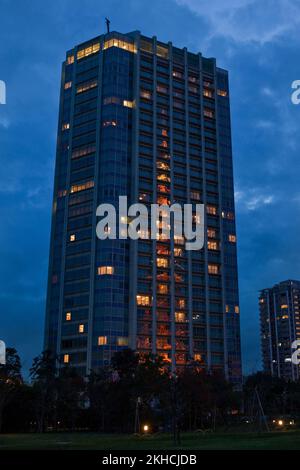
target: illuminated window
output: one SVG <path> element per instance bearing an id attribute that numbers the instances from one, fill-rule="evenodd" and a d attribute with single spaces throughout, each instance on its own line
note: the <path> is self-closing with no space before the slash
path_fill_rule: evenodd
<path id="1" fill-rule="evenodd" d="M 66 315 L 66 321 L 71 321 L 72 317 L 72 316 L 71 312 L 67 312 Z"/>
<path id="2" fill-rule="evenodd" d="M 230 308 L 229 305 L 226 305 L 226 313 L 229 313 L 230 312 Z"/>
<path id="3" fill-rule="evenodd" d="M 192 191 L 190 195 L 191 199 L 200 200 L 200 193 L 196 191 Z"/>
<path id="4" fill-rule="evenodd" d="M 70 129 L 70 124 L 68 123 L 63 123 L 62 125 L 62 129 L 63 131 L 66 130 Z"/>
<path id="5" fill-rule="evenodd" d="M 58 197 L 62 197 L 66 196 L 67 192 L 66 190 L 59 190 L 57 194 Z"/>
<path id="6" fill-rule="evenodd" d="M 71 186 L 71 193 L 79 192 L 85 190 L 90 189 L 94 187 L 94 181 L 87 181 L 87 182 L 80 184 Z"/>
<path id="7" fill-rule="evenodd" d="M 170 160 L 170 154 L 160 151 L 159 152 L 159 157 L 167 160 Z"/>
<path id="8" fill-rule="evenodd" d="M 235 219 L 234 214 L 233 212 L 227 211 L 222 211 L 222 218 L 230 220 L 234 220 Z"/>
<path id="9" fill-rule="evenodd" d="M 70 241 L 72 242 L 76 240 L 76 238 L 75 234 L 71 234 L 70 237 Z"/>
<path id="10" fill-rule="evenodd" d="M 175 312 L 175 321 L 178 322 L 185 322 L 186 318 L 186 317 L 185 313 L 181 312 Z"/>
<path id="11" fill-rule="evenodd" d="M 140 49 L 149 53 L 152 53 L 153 52 L 152 47 L 152 43 L 143 39 L 141 39 L 140 45 Z"/>
<path id="12" fill-rule="evenodd" d="M 170 167 L 168 163 L 157 161 L 157 168 L 163 170 L 170 170 Z"/>
<path id="13" fill-rule="evenodd" d="M 79 94 L 94 88 L 98 86 L 98 82 L 95 78 L 94 80 L 91 80 L 78 85 L 77 88 L 76 93 Z"/>
<path id="14" fill-rule="evenodd" d="M 194 76 L 189 76 L 188 79 L 188 81 L 192 83 L 196 83 L 198 82 L 198 78 Z"/>
<path id="15" fill-rule="evenodd" d="M 164 284 L 158 284 L 157 287 L 157 292 L 160 294 L 167 294 L 168 292 L 168 286 Z"/>
<path id="16" fill-rule="evenodd" d="M 183 245 L 185 242 L 185 240 L 183 236 L 175 236 L 174 234 L 174 243 L 179 245 Z"/>
<path id="17" fill-rule="evenodd" d="M 160 205 L 169 205 L 170 203 L 169 199 L 167 197 L 159 196 L 157 199 L 157 203 Z"/>
<path id="18" fill-rule="evenodd" d="M 217 207 L 209 205 L 208 204 L 206 208 L 207 214 L 213 215 L 217 215 Z"/>
<path id="19" fill-rule="evenodd" d="M 211 228 L 207 229 L 207 232 L 208 238 L 216 238 L 216 230 L 214 229 L 209 229 Z"/>
<path id="20" fill-rule="evenodd" d="M 98 339 L 98 346 L 102 346 L 107 345 L 107 336 L 99 336 Z"/>
<path id="21" fill-rule="evenodd" d="M 214 116 L 214 114 L 212 110 L 205 108 L 204 109 L 204 116 L 206 117 L 213 118 Z"/>
<path id="22" fill-rule="evenodd" d="M 238 314 L 240 313 L 240 309 L 239 306 L 235 306 L 235 313 Z"/>
<path id="23" fill-rule="evenodd" d="M 209 264 L 208 267 L 208 273 L 211 274 L 219 274 L 219 266 L 215 264 Z"/>
<path id="24" fill-rule="evenodd" d="M 172 72 L 173 77 L 178 78 L 183 78 L 183 74 L 181 72 L 174 70 L 173 69 L 173 74 Z"/>
<path id="25" fill-rule="evenodd" d="M 214 250 L 214 251 L 219 249 L 218 242 L 210 241 L 208 241 L 208 249 L 210 250 Z"/>
<path id="26" fill-rule="evenodd" d="M 117 345 L 120 346 L 128 346 L 129 342 L 128 337 L 118 337 L 117 340 Z"/>
<path id="27" fill-rule="evenodd" d="M 157 266 L 160 267 L 167 268 L 168 266 L 168 260 L 165 258 L 157 258 Z"/>
<path id="28" fill-rule="evenodd" d="M 213 94 L 211 90 L 204 89 L 203 91 L 203 95 L 206 97 L 212 98 L 213 96 Z"/>
<path id="29" fill-rule="evenodd" d="M 85 156 L 95 152 L 96 150 L 96 146 L 94 145 L 90 145 L 88 146 L 82 147 L 78 149 L 75 149 L 72 153 L 72 159 L 79 158 L 83 156 Z"/>
<path id="30" fill-rule="evenodd" d="M 167 281 L 165 282 L 169 281 L 170 277 L 169 277 L 168 273 L 165 272 L 165 273 L 158 274 L 157 276 L 157 280 L 162 281 Z"/>
<path id="31" fill-rule="evenodd" d="M 125 100 L 123 100 L 123 105 L 124 107 L 133 108 L 133 101 Z"/>
<path id="32" fill-rule="evenodd" d="M 79 333 L 84 333 L 84 324 L 80 324 L 78 329 Z"/>
<path id="33" fill-rule="evenodd" d="M 157 85 L 157 92 L 160 93 L 164 93 L 164 94 L 168 93 L 168 88 L 160 85 Z"/>
<path id="34" fill-rule="evenodd" d="M 69 81 L 64 84 L 64 89 L 66 90 L 72 87 L 72 81 Z"/>
<path id="35" fill-rule="evenodd" d="M 185 299 L 178 299 L 177 304 L 178 302 L 178 307 L 182 309 L 185 308 Z"/>
<path id="36" fill-rule="evenodd" d="M 151 92 L 147 90 L 141 90 L 140 93 L 141 98 L 148 99 L 150 100 L 151 98 Z"/>
<path id="37" fill-rule="evenodd" d="M 142 193 L 140 194 L 139 195 L 139 200 L 142 201 L 149 201 L 150 197 L 148 193 Z"/>
<path id="38" fill-rule="evenodd" d="M 114 273 L 114 267 L 112 266 L 101 266 L 99 267 L 98 268 L 98 275 L 113 275 Z"/>
<path id="39" fill-rule="evenodd" d="M 74 63 L 74 55 L 70 55 L 72 56 L 68 56 L 67 59 L 67 64 L 69 65 Z"/>
<path id="40" fill-rule="evenodd" d="M 217 92 L 218 95 L 224 97 L 228 96 L 227 95 L 227 91 L 225 90 L 218 89 Z"/>
<path id="41" fill-rule="evenodd" d="M 157 180 L 159 181 L 170 182 L 171 180 L 169 176 L 163 173 L 161 173 L 157 175 Z"/>
<path id="42" fill-rule="evenodd" d="M 103 121 L 103 127 L 116 127 L 117 125 L 117 121 L 113 120 L 106 120 L 108 121 Z"/>
<path id="43" fill-rule="evenodd" d="M 158 184 L 157 186 L 157 190 L 162 193 L 170 193 L 170 188 L 167 186 L 162 184 Z"/>
<path id="44" fill-rule="evenodd" d="M 166 129 L 162 129 L 161 132 L 162 136 L 167 137 L 168 135 L 168 131 Z"/>
<path id="45" fill-rule="evenodd" d="M 234 243 L 236 243 L 236 236 L 231 234 L 228 236 L 229 242 Z"/>
<path id="46" fill-rule="evenodd" d="M 69 354 L 65 354 L 63 360 L 63 361 L 65 364 L 69 363 L 70 359 L 70 358 Z"/>
<path id="47" fill-rule="evenodd" d="M 177 257 L 181 257 L 183 254 L 183 249 L 181 248 L 174 248 L 174 256 Z"/>
<path id="48" fill-rule="evenodd" d="M 168 48 L 164 46 L 158 45 L 157 44 L 157 49 L 156 53 L 157 55 L 166 59 L 168 59 Z"/>
<path id="49" fill-rule="evenodd" d="M 281 309 L 288 309 L 288 305 L 284 304 L 282 306 L 281 304 Z"/>
<path id="50" fill-rule="evenodd" d="M 148 306 L 150 305 L 150 298 L 149 296 L 141 295 L 137 295 L 136 297 L 137 305 Z"/>
<path id="51" fill-rule="evenodd" d="M 96 43 L 92 45 L 78 51 L 77 54 L 77 60 L 81 60 L 83 58 L 98 52 L 100 49 L 100 43 Z"/>
<path id="52" fill-rule="evenodd" d="M 163 361 L 164 362 L 169 362 L 170 364 L 171 360 L 169 357 L 168 353 L 160 353 L 160 355 L 159 355 Z"/>
<path id="53" fill-rule="evenodd" d="M 117 47 L 134 53 L 136 52 L 135 45 L 132 43 L 122 40 L 116 38 L 112 38 L 104 42 L 103 50 L 113 47 Z"/>
<path id="54" fill-rule="evenodd" d="M 167 339 L 157 339 L 156 346 L 157 344 L 157 349 L 166 349 L 164 350 L 169 349 L 167 350 L 171 349 L 171 343 L 170 345 Z"/>
<path id="55" fill-rule="evenodd" d="M 164 245 L 157 244 L 157 254 L 162 255 L 168 255 L 170 254 L 169 247 Z"/>
<path id="56" fill-rule="evenodd" d="M 192 215 L 193 224 L 194 223 L 200 224 L 201 220 L 201 219 L 200 215 L 196 214 L 198 215 Z"/>
<path id="57" fill-rule="evenodd" d="M 183 283 L 184 281 L 184 276 L 181 274 L 176 273 L 174 274 L 175 282 L 178 283 Z"/>
<path id="58" fill-rule="evenodd" d="M 201 354 L 197 353 L 195 354 L 194 355 L 194 360 L 198 362 L 201 362 L 202 361 L 202 357 Z"/>

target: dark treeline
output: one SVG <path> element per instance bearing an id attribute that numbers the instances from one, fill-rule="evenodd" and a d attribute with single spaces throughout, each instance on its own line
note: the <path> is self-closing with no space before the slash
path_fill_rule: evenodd
<path id="1" fill-rule="evenodd" d="M 160 357 L 151 355 L 139 355 L 130 350 L 124 350 L 113 357 L 111 365 L 91 374 L 87 378 L 80 377 L 71 366 L 61 367 L 59 376 L 56 374 L 57 358 L 45 351 L 34 360 L 30 372 L 30 384 L 25 383 L 21 374 L 21 361 L 15 349 L 9 348 L 7 352 L 7 365 L 0 365 L 0 432 L 38 432 L 66 430 L 84 430 L 106 432 L 140 432 L 144 424 L 149 424 L 151 430 L 183 430 L 214 429 L 218 426 L 230 426 L 241 421 L 245 415 L 254 419 L 259 410 L 257 400 L 258 395 L 265 414 L 269 416 L 290 415 L 297 416 L 300 412 L 300 383 L 287 383 L 260 373 L 251 376 L 246 380 L 243 392 L 234 392 L 231 385 L 218 373 L 207 374 L 195 363 L 189 365 L 177 376 L 171 375 Z"/>

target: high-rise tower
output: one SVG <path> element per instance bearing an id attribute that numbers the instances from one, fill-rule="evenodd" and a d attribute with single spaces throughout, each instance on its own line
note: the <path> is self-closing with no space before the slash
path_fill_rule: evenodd
<path id="1" fill-rule="evenodd" d="M 296 281 L 288 280 L 277 284 L 271 288 L 263 289 L 260 293 L 259 301 L 261 332 L 261 341 L 264 371 L 272 375 L 288 380 L 298 380 L 300 376 L 299 366 L 292 363 L 292 356 L 295 351 L 293 344 L 295 340 L 300 340 L 300 281 Z"/>
<path id="2" fill-rule="evenodd" d="M 228 76 L 226 71 L 217 67 L 215 61 L 159 41 L 155 38 L 146 38 L 138 31 L 125 34 L 114 32 L 95 38 L 68 51 L 62 70 L 60 107 L 53 207 L 45 340 L 45 346 L 60 355 L 63 361 L 77 367 L 82 374 L 108 363 L 113 353 L 128 346 L 139 351 L 158 353 L 176 369 L 193 359 L 207 369 L 221 369 L 230 380 L 238 385 L 241 380 L 241 365 L 237 263 Z M 96 236 L 96 207 L 105 202 L 118 206 L 118 197 L 127 195 L 129 204 L 137 202 L 167 204 L 203 203 L 205 207 L 205 247 L 198 251 L 186 251 L 183 239 L 162 240 L 99 240 Z"/>

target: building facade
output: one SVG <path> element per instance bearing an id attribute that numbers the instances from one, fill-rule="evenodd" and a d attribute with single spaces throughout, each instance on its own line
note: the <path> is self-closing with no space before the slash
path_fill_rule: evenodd
<path id="1" fill-rule="evenodd" d="M 261 342 L 264 372 L 288 380 L 299 380 L 299 366 L 292 363 L 292 356 L 295 350 L 292 346 L 293 341 L 300 340 L 300 281 L 295 281 L 289 280 L 276 284 L 274 287 L 265 289 L 260 292 L 259 301 L 261 332 Z"/>
<path id="2" fill-rule="evenodd" d="M 223 370 L 228 379 L 239 385 L 241 380 L 240 332 L 236 240 L 228 75 L 226 71 L 217 67 L 215 61 L 159 41 L 155 38 L 146 38 L 138 31 L 126 34 L 114 32 L 97 37 L 68 51 L 62 67 L 62 74 L 52 223 L 45 337 L 45 346 L 84 374 L 108 363 L 115 352 L 128 347 L 141 352 L 160 354 L 174 370 L 194 360 L 203 368 Z M 129 204 L 140 202 L 148 206 L 152 203 L 166 204 L 205 203 L 205 247 L 200 251 L 185 251 L 184 239 L 177 238 L 150 240 L 99 240 L 96 236 L 96 208 L 101 202 L 118 206 L 118 197 L 127 195 Z"/>

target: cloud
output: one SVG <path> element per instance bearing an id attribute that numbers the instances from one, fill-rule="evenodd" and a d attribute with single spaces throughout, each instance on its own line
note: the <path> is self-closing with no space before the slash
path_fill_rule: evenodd
<path id="1" fill-rule="evenodd" d="M 274 90 L 267 86 L 266 86 L 261 89 L 261 94 L 265 96 L 272 97 L 274 96 Z"/>
<path id="2" fill-rule="evenodd" d="M 295 202 L 296 204 L 300 204 L 300 193 L 298 193 L 292 198 L 292 202 Z"/>
<path id="3" fill-rule="evenodd" d="M 300 4 L 292 0 L 229 0 L 225 2 L 224 0 L 211 0 L 208 5 L 207 0 L 175 0 L 178 5 L 187 7 L 194 13 L 201 17 L 205 17 L 210 27 L 210 39 L 214 37 L 222 36 L 237 42 L 245 43 L 254 42 L 261 45 L 276 40 L 284 35 L 296 33 L 300 23 Z"/>
<path id="4" fill-rule="evenodd" d="M 10 125 L 10 121 L 6 118 L 4 117 L 0 117 L 0 127 L 2 127 L 6 129 L 8 129 Z"/>
<path id="5" fill-rule="evenodd" d="M 255 127 L 262 129 L 270 129 L 274 127 L 275 125 L 275 123 L 269 120 L 261 119 L 255 122 Z"/>
<path id="6" fill-rule="evenodd" d="M 259 116 L 256 116 L 252 126 L 261 130 L 269 130 L 276 131 L 276 142 L 281 151 L 282 156 L 288 148 L 284 159 L 279 160 L 278 155 L 275 151 L 270 161 L 271 165 L 270 171 L 273 174 L 282 169 L 282 165 L 286 165 L 286 159 L 293 158 L 293 152 L 291 155 L 290 151 L 296 151 L 298 147 L 298 130 L 297 107 L 292 104 L 290 99 L 291 91 L 290 84 L 285 80 L 281 83 L 277 84 L 276 88 L 272 88 L 268 86 L 263 86 L 259 91 L 261 96 L 263 97 L 258 108 Z"/>
<path id="7" fill-rule="evenodd" d="M 270 205 L 275 202 L 275 194 L 265 193 L 259 188 L 252 188 L 247 190 L 237 190 L 235 193 L 235 200 L 237 205 L 237 209 L 241 211 L 254 211 L 264 206 Z"/>
<path id="8" fill-rule="evenodd" d="M 6 155 L 3 159 L 7 172 L 0 175 L 0 194 L 2 198 L 8 197 L 10 202 L 7 199 L 5 206 L 13 207 L 24 210 L 28 208 L 39 209 L 48 207 L 52 192 L 52 162 L 48 161 L 44 162 L 35 162 L 35 166 L 30 166 L 24 161 L 18 158 L 14 155 Z"/>

